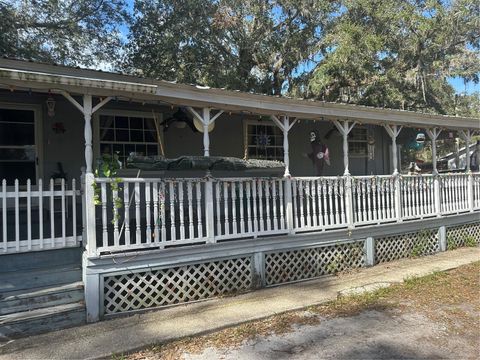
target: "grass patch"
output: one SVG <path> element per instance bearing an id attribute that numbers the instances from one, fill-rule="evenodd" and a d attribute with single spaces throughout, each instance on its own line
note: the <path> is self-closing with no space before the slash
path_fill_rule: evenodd
<path id="1" fill-rule="evenodd" d="M 112 357 L 112 360 L 144 360 L 163 359 L 167 360 L 182 359 L 184 353 L 196 354 L 207 348 L 230 349 L 242 345 L 245 341 L 252 340 L 258 337 L 291 332 L 295 326 L 308 325 L 316 325 L 327 319 L 340 316 L 353 316 L 367 310 L 390 311 L 407 311 L 420 312 L 436 321 L 442 321 L 450 331 L 456 334 L 479 328 L 478 312 L 480 312 L 480 261 L 448 272 L 436 272 L 423 277 L 413 277 L 405 279 L 403 283 L 357 295 L 342 296 L 335 300 L 318 306 L 312 306 L 303 311 L 295 311 L 277 315 L 264 320 L 250 322 L 207 335 L 187 338 L 164 344 L 154 346 L 140 352 Z M 465 309 L 465 303 L 474 310 L 478 316 L 472 316 L 470 312 Z"/>

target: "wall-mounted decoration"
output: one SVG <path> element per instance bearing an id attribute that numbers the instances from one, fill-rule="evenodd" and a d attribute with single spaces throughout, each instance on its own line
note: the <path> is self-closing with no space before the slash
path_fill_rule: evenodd
<path id="1" fill-rule="evenodd" d="M 426 139 L 426 137 L 424 133 L 418 133 L 416 136 L 416 141 L 419 145 L 423 145 L 425 143 Z"/>
<path id="2" fill-rule="evenodd" d="M 48 116 L 51 117 L 55 116 L 55 107 L 56 103 L 55 99 L 51 96 L 49 96 L 46 101 L 47 108 L 48 112 Z"/>
<path id="3" fill-rule="evenodd" d="M 52 130 L 57 134 L 62 134 L 66 132 L 66 130 L 64 126 L 63 122 L 55 122 L 52 126 Z"/>
<path id="4" fill-rule="evenodd" d="M 373 160 L 375 156 L 375 139 L 374 135 L 370 134 L 367 137 L 367 146 L 368 160 Z"/>

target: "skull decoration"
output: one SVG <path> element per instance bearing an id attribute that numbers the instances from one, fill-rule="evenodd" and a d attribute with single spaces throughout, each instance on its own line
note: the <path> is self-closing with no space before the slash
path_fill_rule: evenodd
<path id="1" fill-rule="evenodd" d="M 312 148 L 312 152 L 308 156 L 311 160 L 314 166 L 316 175 L 320 177 L 323 173 L 324 164 L 330 165 L 329 155 L 329 151 L 326 145 L 321 143 L 320 137 L 317 131 L 314 130 L 310 132 L 310 143 Z"/>

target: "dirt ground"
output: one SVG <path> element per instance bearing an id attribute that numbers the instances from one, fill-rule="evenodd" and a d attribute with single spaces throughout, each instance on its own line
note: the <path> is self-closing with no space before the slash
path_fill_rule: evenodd
<path id="1" fill-rule="evenodd" d="M 436 273 L 426 277 L 409 279 L 402 284 L 380 289 L 371 293 L 340 297 L 335 301 L 301 311 L 282 314 L 260 321 L 248 323 L 204 336 L 189 338 L 157 346 L 127 355 L 115 355 L 114 359 L 140 360 L 167 359 L 313 359 L 327 359 L 331 358 L 352 359 L 478 359 L 480 352 L 480 261 L 445 273 Z"/>

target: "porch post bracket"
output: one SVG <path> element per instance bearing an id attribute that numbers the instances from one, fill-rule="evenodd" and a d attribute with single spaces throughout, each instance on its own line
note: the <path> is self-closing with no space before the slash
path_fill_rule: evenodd
<path id="1" fill-rule="evenodd" d="M 470 173 L 471 171 L 470 146 L 472 138 L 472 134 L 473 135 L 471 130 L 460 130 L 459 133 L 460 137 L 464 140 L 466 144 L 465 148 L 466 164 L 466 170 L 465 168 L 466 173 Z"/>
<path id="2" fill-rule="evenodd" d="M 284 186 L 285 202 L 285 216 L 287 229 L 288 229 L 290 234 L 294 234 L 293 217 L 293 207 L 292 188 L 292 184 L 291 175 L 289 169 L 289 148 L 288 133 L 295 123 L 296 123 L 297 119 L 294 119 L 291 123 L 287 114 L 282 116 L 283 123 L 276 115 L 270 115 L 272 121 L 280 128 L 283 133 L 283 139 L 284 161 L 285 168 L 283 186 Z"/>
<path id="3" fill-rule="evenodd" d="M 434 191 L 435 209 L 437 214 L 437 218 L 441 216 L 441 186 L 439 174 L 437 168 L 436 145 L 436 141 L 440 134 L 442 130 L 438 128 L 433 128 L 431 129 L 426 129 L 427 134 L 432 142 L 432 160 L 433 170 L 432 172 L 434 176 Z"/>
<path id="4" fill-rule="evenodd" d="M 289 147 L 288 134 L 290 130 L 297 121 L 297 117 L 290 123 L 289 115 L 283 115 L 283 123 L 276 115 L 271 115 L 272 121 L 280 128 L 283 133 L 283 142 L 284 158 L 285 170 L 284 177 L 290 177 L 291 175 L 289 171 Z"/>
<path id="5" fill-rule="evenodd" d="M 473 176 L 471 168 L 470 147 L 471 142 L 474 131 L 469 130 L 461 130 L 459 133 L 464 140 L 466 144 L 465 148 L 466 164 L 466 174 L 468 175 L 467 184 L 467 194 L 470 212 L 474 212 L 474 193 L 473 186 L 474 188 L 473 180 Z"/>
<path id="6" fill-rule="evenodd" d="M 111 100 L 112 100 L 112 97 L 107 97 L 101 101 L 93 107 L 92 102 L 92 95 L 83 94 L 83 106 L 72 97 L 69 93 L 65 91 L 59 92 L 71 103 L 79 110 L 81 111 L 84 116 L 85 124 L 84 132 L 85 142 L 85 153 L 86 169 L 86 173 L 92 173 L 93 171 L 92 167 L 93 161 L 92 138 L 92 134 L 91 119 L 92 115 Z"/>
<path id="7" fill-rule="evenodd" d="M 199 114 L 194 108 L 190 107 L 186 107 L 187 111 L 188 111 L 197 119 L 202 123 L 203 127 L 203 134 L 204 154 L 205 158 L 209 156 L 209 144 L 210 144 L 208 127 L 225 111 L 221 110 L 219 111 L 211 118 L 211 108 L 206 107 L 202 109 L 202 115 Z"/>
<path id="8" fill-rule="evenodd" d="M 91 94 L 83 94 L 83 106 L 78 102 L 66 91 L 59 92 L 82 113 L 84 117 L 85 161 L 86 165 L 84 180 L 84 217 L 84 230 L 83 228 L 85 246 L 88 256 L 94 256 L 96 252 L 95 216 L 94 194 L 93 185 L 95 181 L 93 171 L 93 154 L 92 141 L 93 137 L 91 120 L 93 114 L 110 101 L 112 97 L 107 97 L 99 102 L 97 105 L 93 106 Z M 92 312 L 92 300 L 87 305 L 87 312 Z M 91 287 L 88 283 L 94 280 L 87 281 L 85 277 L 85 291 Z"/>
<path id="9" fill-rule="evenodd" d="M 442 131 L 441 129 L 435 127 L 435 128 L 430 129 L 426 129 L 427 134 L 431 140 L 432 142 L 432 156 L 433 174 L 436 175 L 438 174 L 437 165 L 437 156 L 436 141 Z"/>
<path id="10" fill-rule="evenodd" d="M 396 125 L 384 124 L 384 127 L 387 132 L 391 138 L 392 140 L 392 148 L 393 166 L 394 172 L 393 170 L 393 175 L 399 174 L 398 173 L 398 167 L 397 148 L 397 144 L 396 140 L 403 127 L 401 126 Z"/>
<path id="11" fill-rule="evenodd" d="M 348 136 L 351 131 L 357 123 L 357 121 L 353 121 L 350 126 L 350 121 L 346 120 L 345 121 L 333 120 L 334 125 L 336 126 L 340 133 L 343 137 L 343 146 L 344 164 L 345 172 L 344 170 L 344 175 L 350 175 L 349 169 L 348 148 Z"/>

